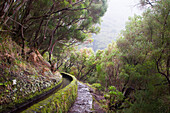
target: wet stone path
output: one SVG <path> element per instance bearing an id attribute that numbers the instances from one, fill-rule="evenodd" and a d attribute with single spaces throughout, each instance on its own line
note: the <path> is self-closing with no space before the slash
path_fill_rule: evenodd
<path id="1" fill-rule="evenodd" d="M 92 113 L 92 109 L 93 99 L 88 87 L 85 85 L 79 82 L 78 83 L 78 95 L 76 100 L 72 107 L 70 109 L 68 113 Z"/>

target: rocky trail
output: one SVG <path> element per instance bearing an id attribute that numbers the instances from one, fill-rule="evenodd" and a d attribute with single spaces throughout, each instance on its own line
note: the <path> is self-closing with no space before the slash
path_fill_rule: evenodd
<path id="1" fill-rule="evenodd" d="M 79 82 L 78 83 L 78 95 L 76 100 L 72 107 L 70 109 L 68 113 L 104 113 L 106 112 L 102 110 L 96 102 L 93 102 L 93 97 L 90 90 L 89 90 L 90 88 L 84 84 L 83 84 Z"/>
<path id="2" fill-rule="evenodd" d="M 92 105 L 93 101 L 92 94 L 91 96 L 89 88 L 85 85 L 79 82 L 78 83 L 78 94 L 77 98 L 75 102 L 69 111 L 69 113 L 90 113 L 92 112 L 91 108 L 92 110 Z"/>

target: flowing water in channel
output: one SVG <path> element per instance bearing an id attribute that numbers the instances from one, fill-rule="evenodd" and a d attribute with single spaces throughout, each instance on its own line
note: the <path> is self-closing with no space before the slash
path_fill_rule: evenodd
<path id="1" fill-rule="evenodd" d="M 62 77 L 62 83 L 54 88 L 47 92 L 44 93 L 46 94 L 43 94 L 32 100 L 31 100 L 27 103 L 23 104 L 19 106 L 14 110 L 9 113 L 19 113 L 25 110 L 35 104 L 47 98 L 61 89 L 62 89 L 67 86 L 67 85 L 71 83 L 72 79 L 73 78 L 63 73 L 62 74 L 63 79 Z"/>

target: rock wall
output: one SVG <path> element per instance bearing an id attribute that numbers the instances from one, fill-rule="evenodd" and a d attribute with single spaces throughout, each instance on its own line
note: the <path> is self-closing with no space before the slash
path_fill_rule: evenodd
<path id="1" fill-rule="evenodd" d="M 77 81 L 75 77 L 71 75 L 66 73 L 61 73 L 66 75 L 72 77 L 72 82 L 64 88 L 60 90 L 56 93 L 51 95 L 51 96 L 44 100 L 39 102 L 40 103 L 35 104 L 29 108 L 22 112 L 25 113 L 41 112 L 45 112 L 49 113 L 54 112 L 59 113 L 63 112 L 63 113 L 67 112 L 74 102 L 77 96 Z"/>

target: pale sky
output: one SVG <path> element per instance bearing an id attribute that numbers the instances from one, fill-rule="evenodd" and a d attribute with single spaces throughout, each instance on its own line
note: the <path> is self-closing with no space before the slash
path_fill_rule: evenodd
<path id="1" fill-rule="evenodd" d="M 135 15 L 134 14 L 140 15 L 142 14 L 142 10 L 137 7 L 137 3 L 138 5 L 140 0 L 108 0 L 108 8 L 105 14 L 102 18 L 101 26 L 100 27 L 101 29 L 99 34 L 95 35 L 93 35 L 94 40 L 93 44 L 93 48 L 96 52 L 96 49 L 102 49 L 106 48 L 109 43 L 112 43 L 113 39 L 115 42 L 119 37 L 119 32 L 125 28 L 125 24 L 128 20 L 128 17 L 131 16 L 131 17 Z"/>
<path id="2" fill-rule="evenodd" d="M 139 3 L 139 0 L 108 0 L 108 7 L 107 11 L 104 16 L 103 18 L 102 16 L 103 24 L 108 23 L 114 27 L 116 27 L 117 32 L 118 32 L 125 27 L 125 22 L 128 21 L 128 17 L 133 15 L 136 14 L 138 15 L 142 13 L 142 10 L 138 8 L 140 7 L 135 6 Z"/>

